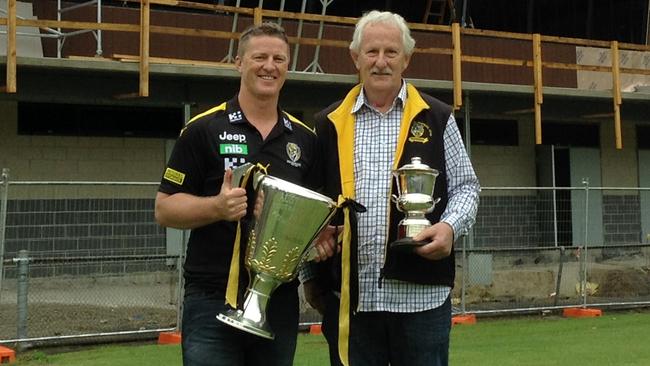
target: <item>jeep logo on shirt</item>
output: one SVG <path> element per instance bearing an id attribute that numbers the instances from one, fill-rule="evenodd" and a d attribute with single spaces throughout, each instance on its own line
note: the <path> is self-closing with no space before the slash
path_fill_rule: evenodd
<path id="1" fill-rule="evenodd" d="M 243 134 L 231 134 L 224 131 L 218 136 L 221 141 L 233 141 L 242 143 L 246 142 L 246 136 Z"/>
<path id="2" fill-rule="evenodd" d="M 219 150 L 220 154 L 224 155 L 225 154 L 234 154 L 247 155 L 248 153 L 248 146 L 245 144 L 220 144 L 219 146 Z"/>

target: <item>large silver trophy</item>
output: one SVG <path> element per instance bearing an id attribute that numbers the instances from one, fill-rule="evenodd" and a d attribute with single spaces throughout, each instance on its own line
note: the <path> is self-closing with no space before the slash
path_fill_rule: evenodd
<path id="1" fill-rule="evenodd" d="M 426 241 L 414 241 L 412 238 L 425 228 L 431 226 L 431 222 L 426 218 L 426 214 L 432 212 L 436 204 L 440 199 L 434 200 L 433 195 L 436 179 L 439 173 L 438 171 L 421 162 L 421 158 L 417 157 L 413 157 L 410 163 L 392 172 L 395 179 L 398 192 L 398 196 L 393 195 L 392 198 L 396 205 L 398 210 L 405 213 L 405 217 L 399 223 L 397 236 L 397 240 L 389 244 L 389 250 L 411 250 L 415 247 L 423 245 L 427 243 Z"/>
<path id="2" fill-rule="evenodd" d="M 278 286 L 295 278 L 301 265 L 311 257 L 312 243 L 321 230 L 327 225 L 337 209 L 337 204 L 327 197 L 305 188 L 278 178 L 256 171 L 251 175 L 256 198 L 245 256 L 245 265 L 249 273 L 250 280 L 241 308 L 218 314 L 216 319 L 242 330 L 271 340 L 275 336 L 266 321 L 266 308 L 271 295 Z M 239 181 L 244 172 L 250 173 L 254 166 L 248 163 L 233 171 L 233 184 Z"/>

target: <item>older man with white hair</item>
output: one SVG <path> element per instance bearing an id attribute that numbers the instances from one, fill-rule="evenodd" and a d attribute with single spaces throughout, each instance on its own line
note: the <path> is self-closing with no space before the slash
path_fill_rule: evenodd
<path id="1" fill-rule="evenodd" d="M 384 366 L 447 365 L 451 319 L 450 291 L 454 284 L 455 270 L 453 243 L 469 229 L 474 222 L 478 204 L 479 183 L 462 141 L 450 106 L 419 91 L 403 79 L 403 73 L 409 65 L 415 42 L 404 19 L 399 15 L 389 12 L 371 11 L 359 19 L 350 46 L 350 54 L 360 76 L 360 84 L 351 89 L 346 97 L 317 114 L 315 120 L 324 166 L 324 192 L 331 197 L 343 196 L 353 198 L 365 207 L 367 211 L 348 215 L 323 232 L 317 241 L 321 260 L 315 273 L 303 277 L 307 300 L 323 314 L 323 331 L 330 345 L 331 364 Z M 399 221 L 405 216 L 391 200 L 391 195 L 398 193 L 392 178 L 392 171 L 409 163 L 413 157 L 419 157 L 423 163 L 439 171 L 433 196 L 441 199 L 426 217 L 433 224 L 412 238 L 425 244 L 403 251 L 390 251 L 387 246 L 398 238 Z"/>

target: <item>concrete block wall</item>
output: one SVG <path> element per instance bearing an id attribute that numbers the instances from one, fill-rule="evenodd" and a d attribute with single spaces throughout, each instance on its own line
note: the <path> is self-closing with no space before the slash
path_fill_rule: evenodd
<path id="1" fill-rule="evenodd" d="M 482 248 L 486 247 L 499 248 L 532 247 L 543 245 L 538 214 L 539 201 L 535 196 L 517 195 L 496 195 L 492 196 L 482 196 L 474 228 L 474 239 L 473 248 Z"/>
<path id="2" fill-rule="evenodd" d="M 165 241 L 166 237 L 165 230 L 155 222 L 153 213 L 154 201 L 151 197 L 139 199 L 59 199 L 37 200 L 9 200 L 7 204 L 7 222 L 5 236 L 5 258 L 14 258 L 19 250 L 28 250 L 30 257 L 54 257 L 58 258 L 73 257 L 94 257 L 124 255 L 166 255 Z M 102 274 L 159 269 L 162 262 L 158 260 L 137 262 L 104 262 L 77 264 L 36 265 L 31 272 L 32 277 L 83 274 Z M 7 277 L 12 278 L 12 267 L 8 267 Z"/>
<path id="3" fill-rule="evenodd" d="M 30 136 L 18 135 L 17 103 L 13 101 L 0 101 L 0 168 L 9 168 L 10 181 L 46 181 L 153 182 L 152 186 L 115 186 L 9 185 L 7 224 L 5 235 L 5 258 L 11 258 L 20 249 L 28 249 L 31 256 L 84 256 L 165 254 L 165 230 L 155 222 L 153 214 L 155 183 L 159 181 L 165 164 L 164 140 L 158 139 L 106 137 Z M 117 262 L 101 262 L 89 264 L 49 265 L 35 265 L 32 269 L 32 276 L 46 276 L 139 271 L 164 267 L 164 261 L 144 261 L 135 263 Z M 16 269 L 8 265 L 5 275 L 10 279 Z M 93 123 L 91 115 L 87 123 Z"/>
<path id="4" fill-rule="evenodd" d="M 12 101 L 0 101 L 0 168 L 10 168 L 10 180 L 29 181 L 145 181 L 155 182 L 160 180 L 165 161 L 163 139 L 107 137 L 45 136 L 32 136 L 18 135 L 17 110 L 17 103 Z M 87 123 L 93 123 L 91 115 Z"/>
<path id="5" fill-rule="evenodd" d="M 631 194 L 623 195 L 620 194 L 616 195 L 603 195 L 603 208 L 604 240 L 605 245 L 610 244 L 631 244 L 642 243 L 644 238 L 642 237 L 640 211 L 641 210 L 639 196 L 635 194 Z"/>
<path id="6" fill-rule="evenodd" d="M 614 128 L 613 118 L 610 120 L 603 121 L 600 126 L 601 146 L 601 159 L 602 185 L 606 187 L 639 187 L 636 135 L 636 126 L 634 121 L 625 121 L 621 124 L 623 140 L 623 149 L 616 149 L 615 145 Z"/>
<path id="7" fill-rule="evenodd" d="M 482 187 L 532 187 L 536 186 L 536 176 L 534 134 L 532 121 L 526 119 L 518 120 L 519 142 L 519 146 L 497 146 L 477 145 L 471 146 L 471 159 Z"/>

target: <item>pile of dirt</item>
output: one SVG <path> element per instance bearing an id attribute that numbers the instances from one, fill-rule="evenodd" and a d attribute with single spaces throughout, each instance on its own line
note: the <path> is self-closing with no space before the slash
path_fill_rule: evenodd
<path id="1" fill-rule="evenodd" d="M 650 274 L 642 270 L 628 269 L 619 269 L 617 270 L 611 270 L 604 272 L 595 272 L 591 274 L 590 281 L 598 284 L 598 290 L 595 295 L 597 296 L 622 298 L 650 296 Z"/>

